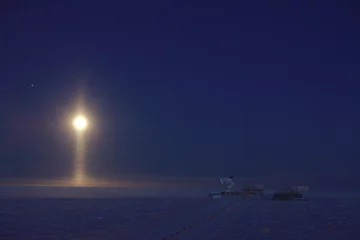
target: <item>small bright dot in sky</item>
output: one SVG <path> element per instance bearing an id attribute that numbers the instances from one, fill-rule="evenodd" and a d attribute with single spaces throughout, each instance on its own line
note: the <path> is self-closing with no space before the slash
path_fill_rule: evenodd
<path id="1" fill-rule="evenodd" d="M 34 84 L 31 84 L 31 87 L 34 87 Z"/>

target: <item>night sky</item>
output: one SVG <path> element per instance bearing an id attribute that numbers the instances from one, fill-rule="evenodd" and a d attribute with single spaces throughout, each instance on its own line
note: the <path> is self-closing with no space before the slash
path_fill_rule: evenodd
<path id="1" fill-rule="evenodd" d="M 66 121 L 73 114 L 78 90 L 85 89 L 86 107 L 94 128 L 87 133 L 87 166 L 89 175 L 97 177 L 120 177 L 124 175 L 144 175 L 190 177 L 197 176 L 201 177 L 229 175 L 252 177 L 295 175 L 301 177 L 338 176 L 350 179 L 359 177 L 360 157 L 360 27 L 360 5 L 349 1 L 186 1 L 12 1 L 8 0 L 0 3 L 0 76 L 1 82 L 0 179 L 53 179 L 71 176 L 74 154 L 74 136 Z"/>

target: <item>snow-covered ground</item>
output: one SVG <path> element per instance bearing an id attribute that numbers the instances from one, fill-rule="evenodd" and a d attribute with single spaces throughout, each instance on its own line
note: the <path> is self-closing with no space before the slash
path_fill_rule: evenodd
<path id="1" fill-rule="evenodd" d="M 312 199 L 300 202 L 285 202 L 257 199 L 242 199 L 236 198 L 210 199 L 205 198 L 130 198 L 108 199 L 6 199 L 0 200 L 0 239 L 8 240 L 15 239 L 24 240 L 31 239 L 58 240 L 77 239 L 99 239 L 103 240 L 138 239 L 150 240 L 154 239 L 213 240 L 229 240 L 296 239 L 360 239 L 360 199 Z"/>

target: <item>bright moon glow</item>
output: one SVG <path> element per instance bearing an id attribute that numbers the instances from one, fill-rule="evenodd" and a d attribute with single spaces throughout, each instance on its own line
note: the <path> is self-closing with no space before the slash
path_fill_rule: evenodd
<path id="1" fill-rule="evenodd" d="M 75 129 L 80 131 L 85 130 L 88 124 L 87 119 L 83 116 L 76 116 L 73 121 L 73 125 Z"/>

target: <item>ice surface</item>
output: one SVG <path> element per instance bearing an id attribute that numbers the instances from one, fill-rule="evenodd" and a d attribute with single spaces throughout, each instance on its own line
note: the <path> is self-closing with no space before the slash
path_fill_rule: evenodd
<path id="1" fill-rule="evenodd" d="M 141 198 L 103 199 L 9 199 L 0 201 L 0 239 L 19 239 L 23 240 L 32 239 L 60 240 L 75 239 L 127 240 L 138 239 L 150 240 L 155 239 L 171 239 L 196 240 L 228 240 L 303 239 L 360 239 L 360 199 L 312 199 L 308 201 L 296 202 L 288 202 L 257 199 L 224 198 L 220 199 L 213 199 L 205 198 Z"/>

